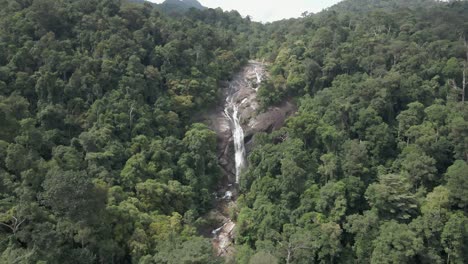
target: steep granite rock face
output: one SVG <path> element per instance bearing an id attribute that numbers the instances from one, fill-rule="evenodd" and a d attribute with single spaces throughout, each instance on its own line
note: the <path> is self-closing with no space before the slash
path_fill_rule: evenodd
<path id="1" fill-rule="evenodd" d="M 219 163 L 224 173 L 227 178 L 222 181 L 222 186 L 229 182 L 235 182 L 235 169 L 233 141 L 231 129 L 229 120 L 224 114 L 223 108 L 216 108 L 216 111 L 208 115 L 204 121 L 204 122 L 208 124 L 212 130 L 214 130 L 217 134 L 218 157 Z"/>
<path id="2" fill-rule="evenodd" d="M 286 102 L 278 106 L 271 107 L 264 111 L 260 111 L 260 107 L 256 97 L 256 93 L 261 81 L 269 77 L 265 65 L 260 62 L 254 61 L 250 61 L 239 73 L 234 76 L 232 81 L 228 83 L 225 97 L 227 97 L 230 89 L 236 89 L 232 99 L 238 105 L 238 109 L 240 122 L 244 131 L 244 140 L 246 144 L 247 155 L 250 150 L 251 140 L 254 134 L 260 132 L 270 132 L 280 128 L 284 123 L 286 119 L 296 111 L 296 106 L 289 102 Z M 225 115 L 224 106 L 218 108 L 208 116 L 206 121 L 215 132 L 216 130 L 218 137 L 218 157 L 221 166 L 229 178 L 229 182 L 234 183 L 235 177 L 234 147 L 230 121 Z"/>
<path id="3" fill-rule="evenodd" d="M 295 105 L 289 102 L 285 102 L 281 105 L 268 108 L 266 111 L 260 111 L 260 107 L 256 97 L 256 93 L 261 81 L 269 77 L 264 64 L 256 61 L 250 61 L 239 73 L 234 76 L 232 81 L 226 84 L 226 93 L 225 97 L 228 97 L 229 89 L 235 89 L 232 100 L 238 105 L 238 109 L 240 122 L 244 131 L 244 140 L 246 145 L 247 155 L 251 148 L 252 144 L 251 140 L 254 134 L 260 132 L 271 132 L 282 127 L 286 119 L 296 111 Z M 217 132 L 218 138 L 218 156 L 220 165 L 228 177 L 227 182 L 235 183 L 235 168 L 233 135 L 231 129 L 231 122 L 224 112 L 224 106 L 220 106 L 206 118 L 205 122 L 209 124 L 212 129 Z"/>
<path id="4" fill-rule="evenodd" d="M 279 129 L 283 126 L 285 122 L 288 117 L 294 114 L 297 109 L 295 105 L 290 102 L 285 102 L 278 106 L 270 107 L 267 111 L 254 115 L 250 119 L 246 119 L 246 123 L 247 122 L 244 134 L 245 136 L 245 145 L 247 153 L 248 153 L 252 150 L 253 144 L 252 138 L 256 133 L 261 132 L 266 132 L 268 133 Z"/>
<path id="5" fill-rule="evenodd" d="M 206 217 L 220 224 L 212 231 L 213 239 L 213 245 L 219 256 L 227 256 L 233 253 L 234 228 L 235 224 L 230 217 L 229 211 L 236 207 L 236 199 L 238 195 L 238 185 L 240 170 L 247 165 L 245 159 L 252 146 L 252 139 L 254 134 L 260 132 L 270 132 L 280 128 L 288 117 L 294 113 L 296 109 L 292 103 L 286 102 L 279 106 L 269 108 L 265 111 L 260 111 L 260 107 L 256 97 L 258 89 L 262 81 L 268 78 L 265 64 L 255 61 L 250 61 L 226 86 L 224 98 L 226 98 L 224 105 L 219 107 L 205 118 L 205 122 L 218 134 L 218 157 L 219 163 L 224 172 L 224 176 L 219 186 L 217 194 L 217 207 Z"/>

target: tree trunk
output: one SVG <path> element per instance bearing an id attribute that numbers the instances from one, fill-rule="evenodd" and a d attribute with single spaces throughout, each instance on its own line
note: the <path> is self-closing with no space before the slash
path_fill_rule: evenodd
<path id="1" fill-rule="evenodd" d="M 466 75 L 468 60 L 468 44 L 465 36 L 464 41 L 464 43 L 466 55 L 466 59 L 464 63 L 463 72 L 462 92 L 462 101 L 464 104 L 465 98 L 465 90 L 467 83 L 466 79 Z"/>
<path id="2" fill-rule="evenodd" d="M 466 66 L 468 62 L 468 57 L 467 58 L 467 62 L 464 63 L 463 75 L 462 86 L 462 103 L 464 103 L 465 99 L 465 90 L 467 82 L 466 81 L 466 68 L 467 68 Z M 468 54 L 466 55 L 468 56 Z"/>

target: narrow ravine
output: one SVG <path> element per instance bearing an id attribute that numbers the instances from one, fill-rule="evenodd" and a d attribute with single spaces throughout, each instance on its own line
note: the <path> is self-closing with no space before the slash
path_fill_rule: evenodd
<path id="1" fill-rule="evenodd" d="M 212 231 L 213 244 L 218 256 L 230 256 L 235 252 L 233 247 L 235 223 L 232 219 L 231 215 L 236 208 L 236 201 L 238 194 L 238 188 L 241 178 L 241 174 L 247 166 L 245 140 L 245 129 L 249 129 L 250 119 L 257 114 L 258 104 L 256 100 L 256 93 L 260 84 L 266 76 L 265 64 L 255 61 L 251 61 L 226 85 L 225 96 L 226 100 L 222 110 L 213 117 L 213 125 L 219 136 L 219 156 L 220 164 L 225 174 L 218 189 L 216 201 L 216 209 L 211 213 L 210 218 L 215 219 L 219 226 Z"/>

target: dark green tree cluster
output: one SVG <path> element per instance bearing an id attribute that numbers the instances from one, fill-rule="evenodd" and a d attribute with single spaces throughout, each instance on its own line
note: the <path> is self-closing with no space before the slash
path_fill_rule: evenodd
<path id="1" fill-rule="evenodd" d="M 259 259 L 268 259 L 268 263 L 466 263 L 468 259 L 468 107 L 464 93 L 468 71 L 468 3 L 464 1 L 445 3 L 418 1 L 395 1 L 347 1 L 341 5 L 353 6 L 358 12 L 335 8 L 299 19 L 276 22 L 265 27 L 273 41 L 265 41 L 265 46 L 258 50 L 258 54 L 272 59 L 270 80 L 259 90 L 259 96 L 265 107 L 289 98 L 300 98 L 298 111 L 280 131 L 254 136 L 255 147 L 249 157 L 249 170 L 241 177 L 237 237 L 237 263 L 255 263 Z M 372 2 L 382 9 L 374 12 L 375 7 L 360 6 L 361 2 Z"/>
<path id="2" fill-rule="evenodd" d="M 112 0 L 0 0 L 0 253 L 0 263 L 209 263 L 215 261 L 209 240 L 199 237 L 197 227 L 201 224 L 200 216 L 212 207 L 212 195 L 220 175 L 216 154 L 216 135 L 203 124 L 194 123 L 194 113 L 207 109 L 219 101 L 221 82 L 229 77 L 249 56 L 240 43 L 251 22 L 243 19 L 235 12 L 225 13 L 221 10 L 191 11 L 184 17 L 171 18 L 160 13 L 150 4 L 135 4 Z"/>

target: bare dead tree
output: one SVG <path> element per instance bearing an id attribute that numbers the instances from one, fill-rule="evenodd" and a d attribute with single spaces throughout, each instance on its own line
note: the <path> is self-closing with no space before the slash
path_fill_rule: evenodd
<path id="1" fill-rule="evenodd" d="M 465 94 L 467 83 L 466 77 L 468 65 L 468 44 L 465 36 L 464 39 L 465 53 L 466 57 L 465 60 L 463 64 L 463 70 L 462 87 L 462 101 L 464 104 L 465 98 Z"/>
<path id="2" fill-rule="evenodd" d="M 17 234 L 16 233 L 19 229 L 22 224 L 23 224 L 26 219 L 19 220 L 19 219 L 14 216 L 12 216 L 11 223 L 9 224 L 2 222 L 0 222 L 0 225 L 4 226 L 8 228 L 12 231 L 13 234 Z"/>
<path id="3" fill-rule="evenodd" d="M 311 237 L 304 237 L 304 238 L 297 240 L 293 241 L 289 240 L 286 244 L 280 241 L 277 241 L 279 245 L 285 248 L 287 254 L 286 257 L 286 264 L 290 264 L 292 260 L 293 261 L 295 253 L 300 250 L 312 250 L 313 248 L 309 246 Z"/>
<path id="4" fill-rule="evenodd" d="M 130 129 L 132 128 L 133 122 L 133 118 L 134 104 L 132 104 L 129 111 L 129 119 Z"/>
<path id="5" fill-rule="evenodd" d="M 304 249 L 313 249 L 310 247 L 306 246 L 306 242 L 300 244 L 294 245 L 290 242 L 289 241 L 287 248 L 287 252 L 286 263 L 289 264 L 293 259 L 293 255 L 296 251 Z"/>
<path id="6" fill-rule="evenodd" d="M 463 103 L 465 102 L 466 88 L 468 84 L 467 76 L 468 72 L 468 43 L 466 39 L 466 37 L 463 37 L 464 44 L 466 55 L 466 57 L 462 64 L 463 64 L 462 77 L 462 81 L 461 86 L 458 86 L 458 85 L 454 79 L 449 80 L 448 82 L 451 87 L 456 91 L 457 91 L 458 95 L 461 95 L 461 102 Z"/>

